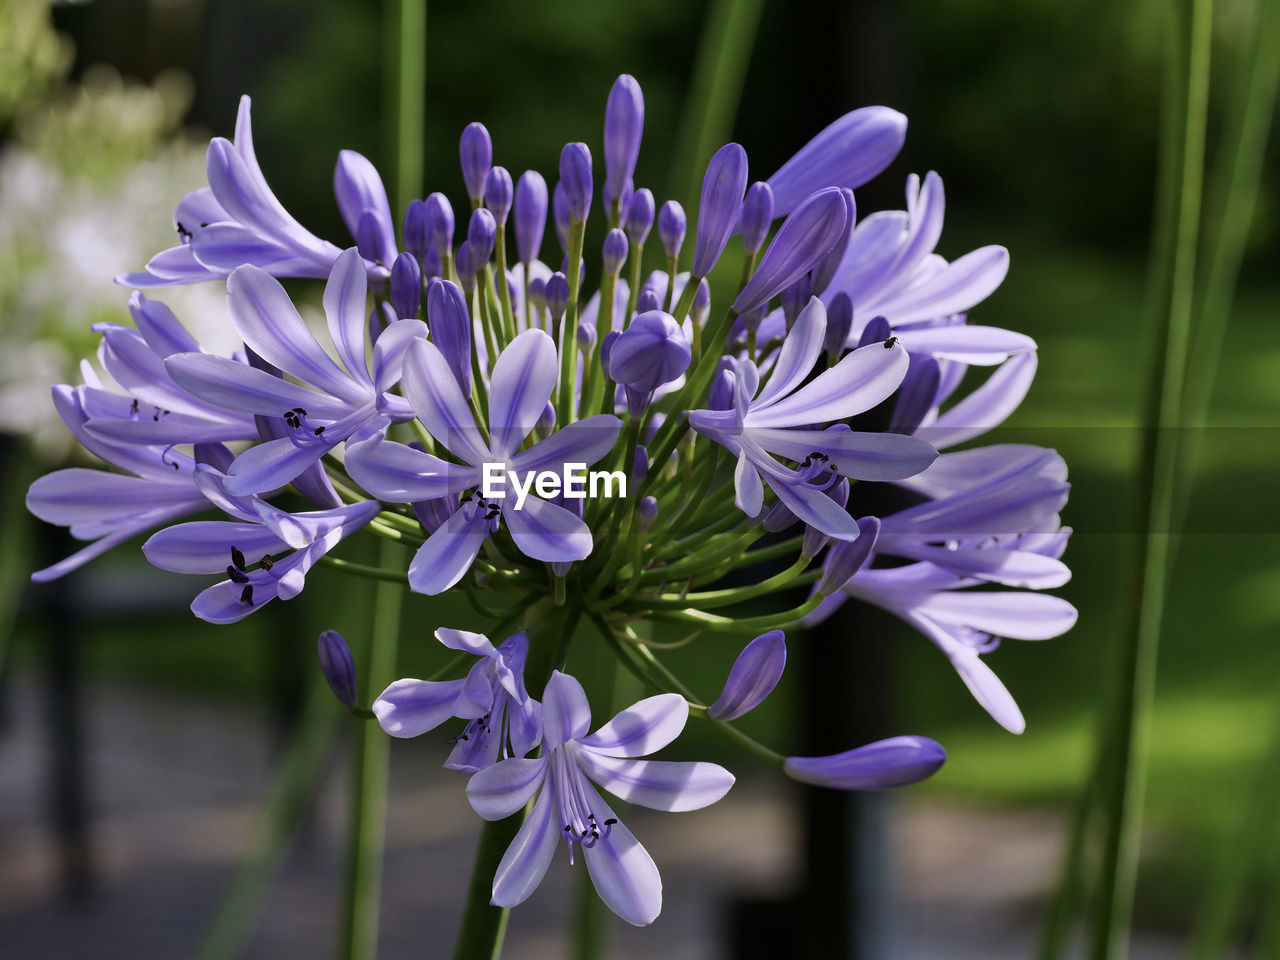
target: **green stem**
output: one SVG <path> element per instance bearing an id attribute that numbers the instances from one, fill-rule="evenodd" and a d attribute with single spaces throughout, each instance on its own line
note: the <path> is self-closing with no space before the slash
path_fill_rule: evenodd
<path id="1" fill-rule="evenodd" d="M 1167 251 L 1168 265 L 1156 268 L 1166 282 L 1157 288 L 1154 315 L 1157 319 L 1155 361 L 1148 394 L 1148 421 L 1155 429 L 1144 431 L 1138 501 L 1148 505 L 1132 627 L 1121 653 L 1112 768 L 1103 800 L 1105 834 L 1090 946 L 1093 960 L 1108 960 L 1126 955 L 1138 860 L 1147 767 L 1147 751 L 1158 649 L 1171 557 L 1170 545 L 1182 401 L 1190 326 L 1201 199 L 1213 0 L 1191 0 L 1190 17 L 1171 15 L 1174 28 L 1169 65 L 1171 82 L 1183 107 L 1175 133 L 1168 139 L 1164 162 L 1177 185 L 1164 194 L 1176 212 L 1162 220 L 1172 232 L 1172 243 L 1157 237 L 1156 256 Z"/>
<path id="2" fill-rule="evenodd" d="M 241 945 L 261 907 L 264 892 L 280 862 L 320 778 L 341 714 L 337 709 L 322 673 L 316 668 L 311 674 L 307 700 L 258 820 L 246 845 L 246 852 L 237 869 L 199 949 L 197 960 L 231 960 L 239 954 Z"/>
<path id="3" fill-rule="evenodd" d="M 369 960 L 376 957 L 382 860 L 385 829 L 389 740 L 377 724 L 365 723 L 358 731 L 352 763 L 351 798 L 339 956 L 348 960 Z M 374 695 L 393 679 L 401 618 L 402 586 L 381 581 L 376 586 L 368 658 L 363 672 L 365 691 L 362 702 L 371 702 Z M 389 565 L 404 561 L 402 549 L 388 540 L 382 543 L 381 565 Z"/>
<path id="4" fill-rule="evenodd" d="M 524 813 L 519 813 L 503 820 L 486 822 L 482 827 L 472 868 L 459 936 L 453 954 L 454 960 L 495 960 L 500 955 L 510 911 L 490 904 L 493 878 L 504 854 L 524 821 Z"/>

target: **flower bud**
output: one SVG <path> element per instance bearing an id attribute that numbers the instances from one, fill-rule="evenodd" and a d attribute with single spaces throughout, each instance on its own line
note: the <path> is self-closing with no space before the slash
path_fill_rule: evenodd
<path id="1" fill-rule="evenodd" d="M 935 741 L 923 737 L 901 736 L 875 742 L 840 754 L 821 757 L 789 757 L 784 764 L 784 772 L 793 779 L 806 784 L 844 790 L 879 790 L 910 785 L 926 779 L 940 769 L 946 759 L 945 750 Z"/>
<path id="2" fill-rule="evenodd" d="M 622 198 L 626 183 L 634 174 L 642 139 L 644 116 L 644 99 L 639 85 L 633 77 L 624 74 L 618 77 L 610 92 L 606 106 L 604 129 L 604 152 L 605 172 L 604 199 L 607 206 Z"/>
<path id="3" fill-rule="evenodd" d="M 708 708 L 707 715 L 713 720 L 730 721 L 745 714 L 760 704 L 774 689 L 784 670 L 786 659 L 785 636 L 781 630 L 774 630 L 757 637 L 746 646 L 735 661 L 720 697 Z"/>
<path id="4" fill-rule="evenodd" d="M 552 201 L 553 217 L 558 241 L 566 257 L 568 252 L 571 216 L 568 199 L 562 182 L 558 182 L 553 192 Z"/>
<path id="5" fill-rule="evenodd" d="M 620 331 L 613 330 L 606 334 L 600 344 L 600 357 L 601 365 L 607 374 L 609 369 L 609 365 L 612 348 L 617 339 L 620 335 Z"/>
<path id="6" fill-rule="evenodd" d="M 341 634 L 331 630 L 325 630 L 318 637 L 318 656 L 322 672 L 332 692 L 342 706 L 348 710 L 355 710 L 358 705 L 358 697 L 354 662 L 350 649 Z"/>
<path id="7" fill-rule="evenodd" d="M 633 459 L 629 476 L 629 483 L 632 489 L 638 489 L 644 482 L 648 475 L 650 467 L 650 460 L 647 449 L 644 445 L 638 445 Z"/>
<path id="8" fill-rule="evenodd" d="M 401 253 L 396 258 L 391 270 L 389 286 L 390 290 L 390 298 L 398 318 L 416 318 L 419 312 L 422 288 L 421 283 L 421 272 L 417 259 L 410 253 Z"/>
<path id="9" fill-rule="evenodd" d="M 652 496 L 644 496 L 637 507 L 638 527 L 641 533 L 648 531 L 658 516 L 659 506 L 657 499 Z"/>
<path id="10" fill-rule="evenodd" d="M 463 177 L 469 197 L 473 202 L 479 200 L 483 195 L 486 178 L 492 165 L 492 141 L 486 128 L 478 122 L 473 122 L 465 128 L 460 139 L 459 151 Z"/>
<path id="11" fill-rule="evenodd" d="M 546 295 L 546 279 L 539 277 L 534 277 L 529 284 L 529 299 L 537 315 L 540 316 L 542 311 L 546 309 L 547 304 Z"/>
<path id="12" fill-rule="evenodd" d="M 577 328 L 576 337 L 578 346 L 584 353 L 589 354 L 594 350 L 597 342 L 597 333 L 595 325 L 592 322 L 580 320 Z"/>
<path id="13" fill-rule="evenodd" d="M 453 373 L 464 395 L 469 395 L 471 390 L 471 375 L 472 325 L 463 291 L 455 284 L 446 280 L 435 280 L 429 285 L 427 293 L 427 320 L 431 340 L 441 352 Z"/>
<path id="14" fill-rule="evenodd" d="M 830 249 L 842 233 L 847 217 L 846 203 L 840 189 L 829 188 L 817 192 L 807 199 L 785 220 L 762 257 L 754 274 L 735 299 L 732 309 L 740 314 L 765 305 L 777 294 L 810 270 Z"/>
<path id="15" fill-rule="evenodd" d="M 473 272 L 479 272 L 487 265 L 494 251 L 497 224 L 493 212 L 484 208 L 479 208 L 473 211 L 469 222 L 467 243 L 469 243 Z"/>
<path id="16" fill-rule="evenodd" d="M 589 212 L 593 190 L 591 153 L 585 143 L 575 142 L 565 145 L 561 152 L 560 163 L 560 182 L 563 186 L 571 222 L 584 222 Z"/>
<path id="17" fill-rule="evenodd" d="M 813 269 L 811 286 L 813 295 L 822 296 L 830 285 L 836 272 L 843 260 L 850 241 L 851 235 L 856 219 L 856 206 L 852 191 L 845 188 L 842 192 L 845 201 L 847 218 L 842 232 L 828 252 Z"/>
<path id="18" fill-rule="evenodd" d="M 892 332 L 890 325 L 886 318 L 882 316 L 878 316 L 869 321 L 859 337 L 858 348 L 887 340 Z"/>
<path id="19" fill-rule="evenodd" d="M 393 261 L 395 254 L 394 243 L 387 244 L 387 232 L 380 216 L 372 209 L 367 209 L 360 214 L 355 234 L 356 244 L 360 255 L 365 259 L 387 267 Z"/>
<path id="20" fill-rule="evenodd" d="M 615 228 L 610 230 L 606 236 L 602 249 L 603 267 L 606 273 L 616 277 L 620 272 L 628 254 L 628 243 L 626 235 L 622 230 Z"/>
<path id="21" fill-rule="evenodd" d="M 744 245 L 747 253 L 757 253 L 762 246 L 772 224 L 774 207 L 772 190 L 767 183 L 757 182 L 748 189 L 742 203 L 741 220 Z"/>
<path id="22" fill-rule="evenodd" d="M 553 320 L 558 323 L 566 311 L 569 297 L 569 287 L 565 275 L 560 272 L 555 272 L 547 279 L 545 291 L 546 306 Z"/>
<path id="23" fill-rule="evenodd" d="M 781 296 L 781 303 L 784 314 L 786 329 L 790 331 L 801 311 L 808 303 L 810 296 L 810 279 L 808 274 L 803 274 L 796 281 L 782 291 Z"/>
<path id="24" fill-rule="evenodd" d="M 420 267 L 425 268 L 426 257 L 431 244 L 430 220 L 426 203 L 420 199 L 412 199 L 408 205 L 403 222 L 403 231 L 405 247 L 417 260 Z"/>
<path id="25" fill-rule="evenodd" d="M 503 166 L 493 166 L 487 175 L 484 187 L 484 204 L 492 213 L 497 224 L 501 225 L 506 223 L 513 201 L 513 185 L 511 175 Z"/>
<path id="26" fill-rule="evenodd" d="M 624 225 L 624 229 L 632 247 L 638 248 L 644 244 L 653 226 L 655 215 L 655 203 L 651 190 L 642 188 L 634 193 L 627 208 Z"/>
<path id="27" fill-rule="evenodd" d="M 670 314 L 657 310 L 651 310 L 637 316 L 614 343 L 610 358 L 610 375 L 614 381 L 643 393 L 650 393 L 659 386 L 673 381 L 683 374 L 691 361 L 691 350 L 683 331 Z"/>
<path id="28" fill-rule="evenodd" d="M 853 325 L 853 307 L 851 298 L 847 293 L 841 292 L 832 298 L 827 307 L 827 325 L 824 337 L 824 347 L 832 363 L 836 362 L 844 350 Z"/>
<path id="29" fill-rule="evenodd" d="M 423 261 L 422 274 L 425 279 L 431 279 L 443 277 L 443 267 L 439 252 L 435 246 L 431 245 L 427 250 L 426 254 Z"/>
<path id="30" fill-rule="evenodd" d="M 709 162 L 702 185 L 692 268 L 692 277 L 705 277 L 711 272 L 721 255 L 738 221 L 748 177 L 748 163 L 745 151 L 739 144 L 731 143 L 720 148 Z"/>
<path id="31" fill-rule="evenodd" d="M 817 592 L 827 596 L 840 589 L 867 561 L 875 545 L 880 529 L 880 521 L 874 517 L 863 517 L 858 520 L 859 536 L 853 541 L 838 541 L 829 549 L 825 559 L 822 577 L 817 586 Z"/>
<path id="32" fill-rule="evenodd" d="M 537 259 L 545 228 L 548 206 L 548 190 L 543 176 L 535 171 L 526 171 L 521 177 L 515 188 L 514 205 L 514 227 L 519 261 L 527 264 Z"/>
<path id="33" fill-rule="evenodd" d="M 641 289 L 637 299 L 637 313 L 644 313 L 656 310 L 660 310 L 662 305 L 662 299 L 659 295 L 655 287 L 650 284 L 646 283 Z"/>
<path id="34" fill-rule="evenodd" d="M 455 268 L 459 278 L 459 282 L 464 293 L 469 297 L 475 289 L 476 284 L 475 280 L 476 270 L 469 242 L 464 241 L 459 247 L 455 255 Z"/>
<path id="35" fill-rule="evenodd" d="M 442 255 L 452 251 L 453 238 L 455 227 L 454 213 L 448 199 L 442 194 L 437 192 L 429 195 L 425 201 L 430 233 L 430 241 Z"/>
<path id="36" fill-rule="evenodd" d="M 333 183 L 336 200 L 347 228 L 356 239 L 363 257 L 389 267 L 396 254 L 394 229 L 386 190 L 381 178 L 371 162 L 361 154 L 348 150 L 341 150 L 335 167 Z M 363 231 L 366 240 L 360 240 Z M 367 217 L 368 223 L 361 224 Z"/>
<path id="37" fill-rule="evenodd" d="M 932 357 L 917 357 L 912 357 L 907 374 L 900 387 L 887 432 L 908 435 L 913 434 L 933 407 L 940 382 L 940 367 L 937 360 Z"/>
<path id="38" fill-rule="evenodd" d="M 692 301 L 690 311 L 690 319 L 694 325 L 700 327 L 704 324 L 710 305 L 710 287 L 705 277 L 700 280 Z"/>
<path id="39" fill-rule="evenodd" d="M 543 440 L 550 436 L 555 429 L 556 421 L 556 414 L 554 406 L 549 400 L 535 424 L 535 431 L 539 439 Z"/>
<path id="40" fill-rule="evenodd" d="M 659 211 L 657 219 L 659 236 L 668 259 L 678 258 L 687 231 L 687 219 L 683 207 L 676 201 L 666 201 Z"/>

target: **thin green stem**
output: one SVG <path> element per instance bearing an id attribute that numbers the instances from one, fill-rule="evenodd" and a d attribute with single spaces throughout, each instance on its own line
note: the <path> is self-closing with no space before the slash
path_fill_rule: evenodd
<path id="1" fill-rule="evenodd" d="M 379 567 L 341 559 L 336 557 L 326 555 L 320 561 L 323 565 L 332 567 L 349 574 L 365 578 L 402 584 L 406 582 L 406 571 Z"/>
<path id="2" fill-rule="evenodd" d="M 1189 16 L 1174 14 L 1169 70 L 1183 107 L 1175 135 L 1169 138 L 1164 163 L 1173 167 L 1176 187 L 1166 193 L 1177 212 L 1164 220 L 1174 232 L 1171 244 L 1157 238 L 1156 252 L 1169 251 L 1169 267 L 1158 272 L 1168 282 L 1158 290 L 1155 362 L 1148 392 L 1148 422 L 1156 429 L 1145 431 L 1138 488 L 1141 503 L 1148 504 L 1132 627 L 1121 653 L 1112 769 L 1103 803 L 1105 833 L 1090 945 L 1093 960 L 1110 960 L 1127 954 L 1131 911 L 1136 880 L 1147 767 L 1147 751 L 1159 640 L 1170 568 L 1174 494 L 1200 216 L 1212 22 L 1212 0 L 1192 0 Z"/>
<path id="3" fill-rule="evenodd" d="M 352 762 L 351 798 L 339 956 L 348 960 L 371 960 L 376 956 L 383 848 L 385 829 L 389 740 L 377 724 L 367 723 L 358 730 Z M 393 679 L 399 635 L 403 589 L 399 584 L 379 582 L 375 588 L 374 607 L 368 654 L 363 676 L 365 691 L 362 702 L 371 702 L 374 694 Z M 395 544 L 384 540 L 379 564 L 384 567 L 403 562 L 403 550 Z"/>

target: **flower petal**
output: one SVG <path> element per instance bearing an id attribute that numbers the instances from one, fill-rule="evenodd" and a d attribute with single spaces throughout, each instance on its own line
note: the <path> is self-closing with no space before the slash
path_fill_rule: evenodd
<path id="1" fill-rule="evenodd" d="M 488 522 L 480 510 L 468 510 L 468 504 L 457 511 L 429 537 L 416 553 L 408 571 L 408 582 L 412 591 L 429 595 L 439 594 L 456 584 L 472 565 L 488 532 Z"/>
<path id="2" fill-rule="evenodd" d="M 368 282 L 364 262 L 357 250 L 352 248 L 343 252 L 335 261 L 324 289 L 323 302 L 329 331 L 343 365 L 352 378 L 371 384 L 365 353 L 365 308 Z"/>
<path id="3" fill-rule="evenodd" d="M 682 812 L 701 809 L 723 798 L 735 781 L 734 775 L 720 765 L 706 762 L 654 761 L 604 756 L 589 749 L 579 752 L 579 763 L 590 778 L 602 787 L 625 801 L 661 811 Z"/>
<path id="4" fill-rule="evenodd" d="M 464 684 L 463 680 L 437 682 L 407 678 L 396 681 L 389 685 L 372 704 L 372 710 L 383 730 L 389 735 L 401 738 L 415 737 L 435 728 L 454 716 L 454 704 Z"/>
<path id="5" fill-rule="evenodd" d="M 519 334 L 500 354 L 493 368 L 491 380 L 489 409 L 490 431 L 490 448 L 497 460 L 506 460 L 516 451 L 535 426 L 555 388 L 558 374 L 555 343 L 542 330 L 530 329 Z"/>
<path id="6" fill-rule="evenodd" d="M 478 633 L 450 628 L 436 628 L 435 638 L 447 648 L 469 653 L 479 657 L 493 657 L 497 655 L 497 651 L 487 637 Z"/>
<path id="7" fill-rule="evenodd" d="M 506 851 L 496 871 L 493 882 L 491 903 L 496 906 L 513 907 L 527 899 L 539 885 L 552 859 L 560 837 L 559 826 L 555 818 L 556 808 L 552 790 L 542 790 L 530 813 Z"/>
<path id="8" fill-rule="evenodd" d="M 313 416 L 330 419 L 342 418 L 351 410 L 348 404 L 284 380 L 269 373 L 226 358 L 196 353 L 184 353 L 171 356 L 165 360 L 165 367 L 171 377 L 182 387 L 203 400 L 228 409 L 278 417 L 295 407 L 303 407 Z"/>
<path id="9" fill-rule="evenodd" d="M 943 765 L 947 756 L 942 747 L 931 739 L 911 736 L 901 736 L 875 742 L 840 754 L 822 757 L 789 757 L 783 766 L 788 775 L 799 782 L 844 790 L 880 790 L 913 784 L 929 777 Z"/>
<path id="10" fill-rule="evenodd" d="M 584 850 L 589 874 L 597 892 L 606 905 L 628 923 L 639 926 L 653 922 L 661 911 L 662 899 L 662 885 L 660 875 L 651 857 L 631 832 L 616 816 L 592 786 L 583 783 L 588 803 L 601 812 L 597 818 L 600 822 L 613 819 L 608 834 Z"/>
<path id="11" fill-rule="evenodd" d="M 513 540 L 522 553 L 534 559 L 552 562 L 565 562 L 583 559 L 590 555 L 593 545 L 590 529 L 582 519 L 572 512 L 560 506 L 531 495 L 527 497 L 519 510 L 515 508 L 513 499 L 503 500 L 502 515 Z"/>
<path id="12" fill-rule="evenodd" d="M 582 686 L 573 676 L 554 670 L 543 694 L 543 750 L 545 754 L 569 741 L 581 739 L 587 732 L 590 726 L 591 717 L 589 704 Z"/>
<path id="13" fill-rule="evenodd" d="M 492 459 L 480 434 L 473 416 L 448 364 L 436 346 L 428 341 L 415 339 L 405 351 L 402 384 L 405 395 L 429 434 L 452 452 L 473 465 L 478 466 Z"/>
<path id="14" fill-rule="evenodd" d="M 523 808 L 543 784 L 547 763 L 546 758 L 528 759 L 510 758 L 501 761 L 478 772 L 469 779 L 466 788 L 467 797 L 473 808 L 483 819 L 492 821 L 506 818 Z"/>
<path id="15" fill-rule="evenodd" d="M 640 701 L 625 709 L 591 735 L 581 740 L 582 745 L 602 754 L 618 757 L 637 757 L 652 753 L 671 743 L 683 730 L 688 718 L 688 703 L 679 694 L 661 694 Z"/>
<path id="16" fill-rule="evenodd" d="M 524 474 L 530 471 L 554 470 L 558 473 L 565 463 L 584 463 L 589 466 L 595 464 L 615 446 L 623 422 L 613 415 L 597 415 L 567 425 L 544 440 L 517 454 L 509 460 L 511 469 Z"/>
<path id="17" fill-rule="evenodd" d="M 907 352 L 899 343 L 887 349 L 884 344 L 874 343 L 850 352 L 835 365 L 789 396 L 762 410 L 753 409 L 747 414 L 746 425 L 754 427 L 777 427 L 800 426 L 841 420 L 873 408 L 890 396 L 899 387 L 907 372 L 910 363 Z"/>

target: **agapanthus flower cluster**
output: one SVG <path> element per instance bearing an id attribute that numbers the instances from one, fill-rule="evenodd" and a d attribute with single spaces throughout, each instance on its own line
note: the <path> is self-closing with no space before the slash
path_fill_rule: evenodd
<path id="1" fill-rule="evenodd" d="M 1042 591 L 1064 584 L 1066 466 L 1055 451 L 1017 444 L 966 445 L 1005 420 L 1030 388 L 1036 348 L 1028 336 L 968 321 L 1007 273 L 1005 248 L 986 246 L 949 262 L 938 255 L 944 192 L 937 174 L 907 178 L 905 209 L 858 215 L 854 191 L 890 164 L 904 142 L 906 118 L 885 106 L 854 110 L 821 131 L 776 172 L 753 183 L 746 150 L 729 143 L 710 158 L 696 211 L 636 185 L 645 109 L 638 83 L 623 75 L 606 100 L 602 149 L 569 142 L 550 177 L 498 167 L 489 131 L 471 123 L 459 138 L 464 210 L 436 191 L 395 215 L 372 163 L 344 150 L 334 171 L 334 198 L 351 235 L 332 243 L 310 233 L 277 201 L 254 154 L 248 97 L 242 101 L 233 140 L 215 138 L 208 149 L 208 186 L 188 194 L 175 213 L 177 243 L 119 282 L 149 289 L 208 280 L 226 285 L 227 321 L 241 346 L 226 355 L 204 349 L 160 302 L 133 293 L 134 328 L 103 326 L 99 373 L 53 391 L 60 416 L 85 447 L 122 472 L 59 470 L 32 485 L 29 508 L 92 544 L 37 578 L 57 576 L 136 534 L 151 533 L 142 550 L 158 568 L 217 577 L 192 603 L 197 617 L 222 624 L 298 594 L 316 563 L 370 572 L 333 556 L 345 537 L 367 531 L 414 547 L 407 570 L 373 570 L 427 596 L 457 589 L 494 625 L 490 636 L 441 627 L 436 638 L 473 661 L 448 679 L 394 681 L 366 711 L 356 701 L 353 661 L 336 633 L 320 637 L 320 660 L 340 702 L 402 738 L 453 725 L 446 767 L 468 774 L 467 795 L 480 817 L 499 820 L 530 809 L 493 880 L 493 903 L 511 907 L 532 895 L 559 847 L 581 852 L 600 897 L 628 922 L 651 923 L 662 906 L 658 868 L 600 793 L 661 810 L 692 811 L 720 800 L 735 778 L 718 764 L 643 759 L 675 740 L 691 715 L 723 728 L 761 703 L 784 675 L 785 629 L 823 618 L 851 597 L 890 610 L 939 648 L 983 707 L 1004 727 L 1020 733 L 1024 717 L 986 661 L 1003 637 L 1044 640 L 1070 629 L 1075 610 Z M 754 746 L 795 780 L 840 789 L 882 789 L 917 782 L 940 768 L 946 755 L 934 741 L 906 735 L 825 757 L 792 757 Z M 663 664 L 653 630 L 750 636 L 717 699 L 706 705 Z M 594 730 L 582 683 L 564 671 L 573 643 L 602 642 L 655 692 Z M 325 331 L 310 328 L 279 280 L 322 280 Z M 889 484 L 915 505 L 874 517 L 874 485 Z M 593 247 L 602 271 L 593 285 L 583 264 Z"/>

